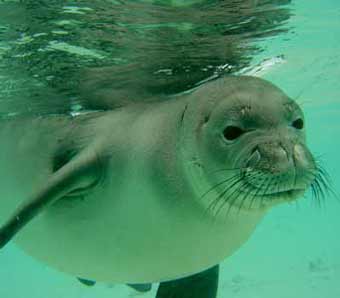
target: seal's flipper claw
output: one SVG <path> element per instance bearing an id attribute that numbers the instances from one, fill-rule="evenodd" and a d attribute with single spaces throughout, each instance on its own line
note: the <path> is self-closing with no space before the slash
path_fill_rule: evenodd
<path id="1" fill-rule="evenodd" d="M 217 292 L 218 282 L 218 278 L 219 266 L 217 265 L 207 270 L 191 276 L 182 279 L 165 282 L 161 283 L 157 292 L 156 298 L 216 298 Z"/>
<path id="2" fill-rule="evenodd" d="M 85 279 L 77 277 L 78 281 L 82 283 L 83 285 L 90 286 L 94 286 L 96 283 L 96 281 Z"/>
<path id="3" fill-rule="evenodd" d="M 29 198 L 22 203 L 14 213 L 0 228 L 0 248 L 4 247 L 15 235 L 19 231 L 32 219 L 48 206 L 62 198 L 77 192 L 79 190 L 87 189 L 97 184 L 100 179 L 103 170 L 95 153 L 93 150 L 87 150 L 80 153 L 67 163 L 50 176 L 45 185 L 43 186 Z"/>
<path id="4" fill-rule="evenodd" d="M 151 290 L 152 288 L 152 284 L 150 283 L 146 283 L 144 284 L 126 284 L 130 287 L 139 292 L 147 292 Z"/>

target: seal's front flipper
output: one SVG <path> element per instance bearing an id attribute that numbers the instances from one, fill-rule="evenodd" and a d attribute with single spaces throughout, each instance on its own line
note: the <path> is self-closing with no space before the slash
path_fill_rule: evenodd
<path id="1" fill-rule="evenodd" d="M 147 283 L 145 284 L 126 284 L 130 287 L 139 292 L 147 292 L 151 290 L 152 289 L 152 285 L 151 283 Z"/>
<path id="2" fill-rule="evenodd" d="M 84 285 L 89 286 L 94 286 L 96 283 L 96 281 L 94 281 L 86 279 L 80 278 L 79 277 L 77 278 L 79 282 L 80 282 Z"/>
<path id="3" fill-rule="evenodd" d="M 216 298 L 217 292 L 218 282 L 218 278 L 219 266 L 217 265 L 207 270 L 191 276 L 182 279 L 166 282 L 162 282 L 159 287 L 156 298 Z"/>
<path id="4" fill-rule="evenodd" d="M 23 202 L 5 224 L 0 227 L 0 248 L 4 247 L 15 235 L 23 227 L 32 219 L 48 206 L 53 203 L 62 198 L 85 190 L 96 185 L 100 179 L 103 169 L 95 151 L 89 148 L 81 152 L 63 165 L 47 179 L 46 183 L 35 193 L 29 198 Z"/>

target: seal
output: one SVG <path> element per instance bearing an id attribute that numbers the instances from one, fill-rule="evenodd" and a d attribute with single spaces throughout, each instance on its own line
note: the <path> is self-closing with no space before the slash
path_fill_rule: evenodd
<path id="1" fill-rule="evenodd" d="M 132 284 L 161 282 L 157 298 L 192 292 L 199 298 L 216 296 L 219 263 L 238 249 L 250 236 L 267 211 L 276 204 L 293 201 L 302 196 L 311 185 L 316 192 L 323 187 L 322 173 L 306 145 L 304 116 L 299 106 L 276 86 L 260 78 L 231 76 L 207 83 L 188 94 L 178 96 L 167 101 L 146 103 L 135 103 L 110 111 L 94 112 L 77 116 L 55 115 L 33 118 L 20 116 L 2 121 L 0 133 L 1 141 L 1 183 L 0 220 L 3 224 L 0 230 L 0 242 L 1 248 L 15 236 L 14 242 L 30 255 L 62 271 L 78 276 L 83 283 L 93 285 L 92 280 Z"/>

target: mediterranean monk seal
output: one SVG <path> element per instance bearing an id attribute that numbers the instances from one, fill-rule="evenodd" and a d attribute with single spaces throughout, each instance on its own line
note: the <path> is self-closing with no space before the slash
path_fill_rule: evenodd
<path id="1" fill-rule="evenodd" d="M 281 90 L 263 79 L 253 77 L 231 76 L 210 82 L 187 94 L 162 102 L 134 103 L 110 111 L 94 112 L 77 116 L 55 115 L 31 118 L 24 116 L 2 120 L 0 131 L 1 144 L 0 151 L 1 195 L 0 206 L 0 244 L 2 248 L 11 238 L 28 254 L 62 271 L 78 276 L 83 283 L 91 285 L 91 280 L 132 284 L 136 289 L 148 290 L 151 282 L 161 282 L 157 297 L 182 297 L 211 298 L 216 296 L 219 263 L 238 249 L 249 237 L 266 212 L 275 204 L 297 200 L 311 185 L 316 193 L 320 192 L 324 181 L 322 173 L 306 145 L 304 117 L 300 107 Z"/>

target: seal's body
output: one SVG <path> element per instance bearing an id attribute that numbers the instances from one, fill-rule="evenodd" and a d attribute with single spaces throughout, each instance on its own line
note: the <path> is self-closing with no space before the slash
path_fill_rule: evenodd
<path id="1" fill-rule="evenodd" d="M 230 77 L 209 83 L 188 95 L 184 95 L 168 101 L 128 105 L 111 111 L 95 112 L 75 117 L 65 116 L 51 116 L 34 119 L 20 118 L 2 121 L 0 133 L 2 144 L 0 151 L 1 196 L 0 221 L 4 223 L 0 230 L 0 247 L 5 245 L 17 232 L 16 241 L 27 253 L 61 270 L 81 277 L 110 282 L 145 283 L 170 280 L 191 275 L 216 265 L 240 247 L 249 237 L 267 210 L 275 204 L 295 200 L 317 179 L 315 162 L 305 143 L 304 119 L 300 108 L 278 88 L 261 79 L 248 77 Z M 209 287 L 217 288 L 217 266 L 198 277 L 208 280 Z M 216 291 L 208 295 L 197 288 L 198 297 L 215 297 Z M 163 289 L 173 295 L 173 285 L 164 283 Z M 174 297 L 166 294 L 160 289 L 158 297 Z M 190 281 L 189 292 L 195 283 Z M 176 295 L 184 291 L 177 290 Z"/>
<path id="2" fill-rule="evenodd" d="M 64 155 L 61 151 L 75 143 L 78 148 L 96 145 L 99 155 L 112 154 L 109 163 L 104 166 L 111 171 L 105 171 L 105 179 L 92 189 L 59 200 L 31 222 L 16 238 L 16 242 L 31 255 L 63 271 L 101 281 L 120 282 L 148 282 L 172 279 L 195 273 L 218 263 L 241 245 L 250 235 L 262 213 L 240 215 L 223 221 L 217 221 L 206 215 L 206 210 L 196 206 L 191 182 L 182 175 L 185 161 L 179 145 L 182 135 L 173 133 L 181 129 L 181 120 L 184 104 L 175 101 L 159 105 L 146 105 L 90 115 L 64 118 L 54 116 L 37 119 L 17 119 L 2 124 L 1 136 L 4 141 L 1 147 L 1 188 L 3 193 L 1 207 L 1 221 L 8 217 L 27 195 L 43 184 L 53 173 L 58 154 Z"/>

